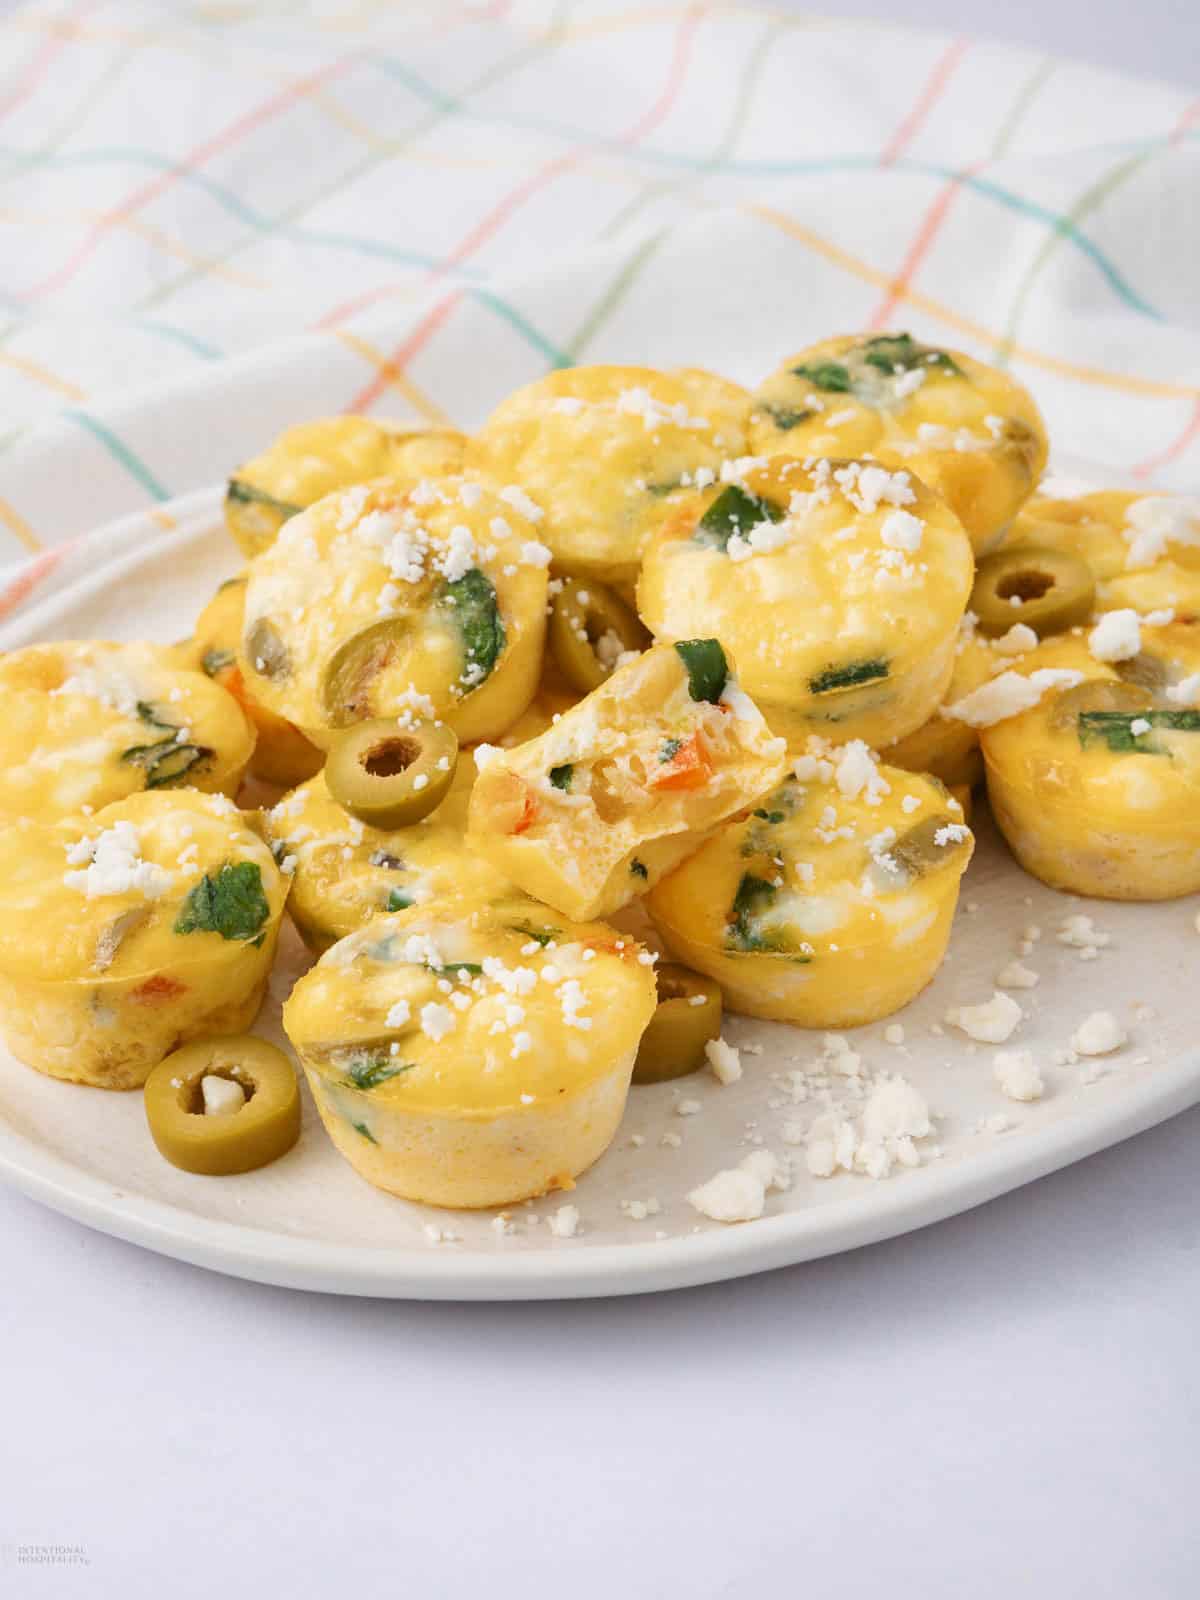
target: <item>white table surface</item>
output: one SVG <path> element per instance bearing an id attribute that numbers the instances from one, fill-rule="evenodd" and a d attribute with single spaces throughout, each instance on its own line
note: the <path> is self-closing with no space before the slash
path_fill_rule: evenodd
<path id="1" fill-rule="evenodd" d="M 503 1307 L 398 1304 L 314 1297 L 221 1279 L 88 1232 L 0 1189 L 0 1595 L 166 1596 L 383 1592 L 410 1596 L 735 1597 L 746 1595 L 992 1597 L 1183 1600 L 1200 1592 L 1197 1501 L 1200 1109 L 1075 1168 L 965 1216 L 890 1244 L 760 1279 L 649 1299 Z M 1173 76 L 1200 75 L 1200 8 L 1180 0 L 1008 0 L 911 0 L 875 6 L 876 13 L 1071 52 L 1117 68 Z M 18 1545 L 81 1545 L 87 1565 L 19 1566 Z"/>

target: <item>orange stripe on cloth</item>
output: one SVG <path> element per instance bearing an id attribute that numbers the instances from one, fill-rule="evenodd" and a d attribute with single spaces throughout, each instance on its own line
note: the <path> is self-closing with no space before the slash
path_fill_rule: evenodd
<path id="1" fill-rule="evenodd" d="M 912 108 L 895 132 L 879 157 L 879 166 L 891 165 L 914 139 L 943 93 L 958 66 L 971 46 L 967 39 L 957 39 L 947 49 L 939 60 Z"/>

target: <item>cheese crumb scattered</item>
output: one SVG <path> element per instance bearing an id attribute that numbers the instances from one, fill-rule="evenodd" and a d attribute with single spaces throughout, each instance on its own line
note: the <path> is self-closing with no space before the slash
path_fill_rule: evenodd
<path id="1" fill-rule="evenodd" d="M 1000 1044 L 1007 1041 L 1020 1023 L 1024 1014 L 1020 1006 L 1008 995 L 997 990 L 988 1002 L 951 1008 L 945 1014 L 946 1023 L 963 1031 L 972 1039 L 987 1043 Z"/>
<path id="2" fill-rule="evenodd" d="M 1081 1023 L 1072 1036 L 1071 1046 L 1080 1055 L 1092 1056 L 1108 1054 L 1118 1049 L 1127 1042 L 1127 1034 L 1112 1013 L 1105 1011 L 1098 1011 L 1091 1014 Z"/>
<path id="3" fill-rule="evenodd" d="M 1088 636 L 1088 647 L 1094 658 L 1103 662 L 1121 661 L 1133 658 L 1141 650 L 1141 638 L 1138 614 L 1132 609 L 1126 608 L 1105 613 Z"/>
<path id="4" fill-rule="evenodd" d="M 567 1204 L 558 1208 L 548 1219 L 548 1224 L 551 1234 L 557 1238 L 568 1239 L 575 1237 L 578 1232 L 581 1218 L 579 1210 L 574 1204 Z"/>
<path id="5" fill-rule="evenodd" d="M 754 1220 L 762 1216 L 765 1207 L 766 1189 L 760 1177 L 753 1172 L 741 1167 L 718 1172 L 714 1177 L 691 1191 L 687 1197 L 690 1204 L 702 1215 L 719 1222 L 732 1223 Z"/>
<path id="6" fill-rule="evenodd" d="M 743 1075 L 743 1071 L 739 1051 L 720 1037 L 707 1042 L 705 1046 L 705 1054 L 714 1075 L 722 1085 L 728 1085 L 739 1081 Z"/>
<path id="7" fill-rule="evenodd" d="M 943 706 L 940 713 L 943 717 L 960 721 L 971 727 L 986 727 L 1033 708 L 1049 690 L 1073 687 L 1083 680 L 1083 674 L 1073 669 L 1040 668 L 1027 675 L 1010 670 L 1004 672 L 949 706 Z"/>
<path id="8" fill-rule="evenodd" d="M 1039 975 L 1016 960 L 1012 960 L 996 975 L 995 982 L 997 989 L 1026 989 L 1035 987 L 1039 981 Z"/>
<path id="9" fill-rule="evenodd" d="M 1016 1101 L 1027 1102 L 1039 1099 L 1044 1091 L 1044 1083 L 1029 1051 L 1025 1050 L 995 1052 L 993 1059 L 993 1075 L 1001 1091 L 1009 1098 Z"/>
<path id="10" fill-rule="evenodd" d="M 64 873 L 64 884 L 92 898 L 137 892 L 147 899 L 158 899 L 171 888 L 171 874 L 157 865 L 143 860 L 140 853 L 140 835 L 133 822 L 121 820 L 101 832 L 96 839 L 84 839 L 69 847 L 67 853 L 68 864 L 83 869 Z"/>

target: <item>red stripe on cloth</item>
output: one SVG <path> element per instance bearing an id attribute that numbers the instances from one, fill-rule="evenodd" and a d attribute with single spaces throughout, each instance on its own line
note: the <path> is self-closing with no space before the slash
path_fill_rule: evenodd
<path id="1" fill-rule="evenodd" d="M 78 20 L 96 7 L 98 0 L 87 0 L 84 4 L 77 6 L 72 19 L 60 22 L 53 33 L 44 39 L 21 80 L 0 103 L 0 120 L 5 117 L 27 100 L 40 83 L 55 60 L 63 51 L 68 43 L 78 38 L 70 23 Z"/>
<path id="2" fill-rule="evenodd" d="M 434 282 L 467 259 L 486 243 L 525 202 L 560 175 L 578 165 L 590 151 L 591 145 L 580 143 L 570 150 L 546 163 L 517 186 L 474 226 L 449 255 L 429 272 Z M 636 144 L 664 119 L 677 99 L 685 80 L 689 48 L 697 24 L 706 8 L 691 8 L 683 18 L 677 33 L 665 85 L 650 109 L 617 140 L 623 146 Z M 322 328 L 330 327 L 395 291 L 396 284 L 388 284 L 365 292 L 338 306 L 324 316 L 317 325 Z"/>
<path id="3" fill-rule="evenodd" d="M 930 207 L 921 223 L 897 275 L 867 324 L 868 330 L 874 332 L 885 326 L 891 319 L 920 266 L 928 254 L 955 200 L 961 192 L 964 180 L 974 175 L 986 165 L 986 160 L 980 160 L 953 177 Z"/>
<path id="4" fill-rule="evenodd" d="M 402 372 L 428 340 L 449 317 L 462 297 L 462 290 L 455 289 L 439 301 L 422 320 L 403 343 L 393 353 L 368 384 L 356 395 L 345 409 L 351 413 L 366 412 L 386 388 L 393 374 Z"/>
<path id="5" fill-rule="evenodd" d="M 1200 401 L 1196 401 L 1192 417 L 1181 433 L 1160 454 L 1147 458 L 1132 468 L 1133 475 L 1141 480 L 1181 457 L 1200 436 Z"/>
<path id="6" fill-rule="evenodd" d="M 291 84 L 191 151 L 178 164 L 135 191 L 99 221 L 64 265 L 47 278 L 17 296 L 21 299 L 33 299 L 61 286 L 72 278 L 94 251 L 112 226 L 127 219 L 162 193 L 181 177 L 200 166 L 321 84 L 341 75 L 358 59 L 355 54 L 338 59 L 321 70 Z"/>
<path id="7" fill-rule="evenodd" d="M 967 39 L 957 39 L 950 45 L 939 60 L 907 117 L 902 121 L 880 156 L 878 165 L 887 166 L 894 162 L 916 135 L 941 96 L 954 72 L 971 46 Z"/>
<path id="8" fill-rule="evenodd" d="M 49 549 L 28 564 L 0 593 L 0 618 L 8 615 L 30 595 L 44 579 L 59 565 L 69 546 L 64 545 Z"/>

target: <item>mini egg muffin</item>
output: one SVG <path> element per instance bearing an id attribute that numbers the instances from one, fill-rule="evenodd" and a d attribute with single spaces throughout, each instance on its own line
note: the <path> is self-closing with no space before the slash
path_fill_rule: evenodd
<path id="1" fill-rule="evenodd" d="M 942 716 L 940 706 L 928 720 L 904 738 L 884 747 L 880 758 L 889 765 L 929 774 L 951 789 L 970 788 L 983 780 L 983 767 L 978 730 L 965 723 Z M 960 632 L 952 674 L 941 705 L 953 704 L 985 683 L 997 669 L 1010 664 L 1007 655 L 997 653 L 989 641 L 975 633 L 973 620 L 968 615 Z"/>
<path id="2" fill-rule="evenodd" d="M 853 1027 L 883 1018 L 907 1004 L 933 978 L 947 947 L 961 880 L 974 846 L 959 805 L 934 779 L 878 764 L 860 741 L 839 748 L 815 739 L 792 775 L 744 816 L 726 824 L 700 850 L 651 890 L 646 907 L 671 957 L 719 982 L 729 1009 L 804 1027 Z"/>
<path id="3" fill-rule="evenodd" d="M 338 1150 L 369 1183 L 408 1199 L 446 1207 L 496 1207 L 567 1187 L 606 1150 L 622 1117 L 640 1037 L 657 1007 L 652 961 L 633 940 L 599 923 L 569 924 L 537 903 L 517 897 L 503 903 L 442 902 L 375 919 L 331 948 L 297 984 L 284 1008 L 284 1028 L 300 1059 L 325 1127 Z"/>
<path id="4" fill-rule="evenodd" d="M 225 501 L 225 516 L 228 529 L 247 559 L 271 545 L 283 523 L 331 492 L 384 476 L 409 480 L 459 470 L 466 438 L 451 428 L 408 427 L 362 416 L 343 415 L 289 427 L 268 449 L 238 469 L 229 479 Z"/>
<path id="5" fill-rule="evenodd" d="M 236 655 L 242 638 L 247 575 L 243 573 L 221 584 L 198 618 L 192 639 L 177 647 L 180 660 L 191 669 L 200 670 L 233 695 L 255 727 L 256 741 L 249 768 L 251 774 L 265 782 L 288 788 L 303 781 L 320 769 L 325 756 L 296 728 L 261 705 L 248 690 Z"/>
<path id="6" fill-rule="evenodd" d="M 1172 608 L 1181 620 L 1200 615 L 1200 499 L 1143 494 L 1122 490 L 1102 490 L 1067 498 L 1034 497 L 1021 512 L 1003 542 L 1004 554 L 1018 550 L 1052 551 L 1082 560 L 1092 572 L 1095 585 L 1095 609 L 1101 612 L 1130 606 L 1141 613 Z"/>
<path id="7" fill-rule="evenodd" d="M 256 742 L 253 727 L 237 700 L 201 672 L 182 668 L 172 647 L 91 641 L 32 645 L 0 657 L 0 695 L 5 710 L 0 735 L 0 819 L 28 816 L 46 820 L 110 804 L 140 791 L 187 787 L 233 795 L 237 791 Z"/>
<path id="8" fill-rule="evenodd" d="M 992 718 L 981 727 L 981 741 L 992 813 L 1020 864 L 1050 887 L 1099 898 L 1155 901 L 1200 891 L 1200 622 L 1142 627 L 1131 610 L 1102 617 L 1094 630 L 1049 639 L 1014 665 L 1021 678 L 1048 672 L 1024 698 L 1017 683 L 999 706 L 981 707 L 968 698 L 964 710 Z M 1029 705 L 1039 683 L 1044 691 Z"/>
<path id="9" fill-rule="evenodd" d="M 134 794 L 87 817 L 69 817 L 50 824 L 21 819 L 0 830 L 0 1030 L 14 1056 L 49 1076 L 109 1089 L 139 1088 L 157 1062 L 186 1041 L 210 1034 L 236 1034 L 249 1026 L 258 1011 L 273 959 L 286 888 L 269 850 L 226 797 L 187 790 Z"/>
<path id="10" fill-rule="evenodd" d="M 697 480 L 711 482 L 724 459 L 744 453 L 750 396 L 738 386 L 698 368 L 666 372 L 632 366 L 585 366 L 555 371 L 507 396 L 468 445 L 465 459 L 500 482 L 518 484 L 546 511 L 538 533 L 553 552 L 556 572 L 608 584 L 628 593 L 636 579 L 642 550 L 655 529 L 671 518 L 679 491 Z"/>
<path id="11" fill-rule="evenodd" d="M 947 501 L 967 531 L 975 550 L 986 550 L 1035 488 L 1047 461 L 1046 430 L 1039 411 L 1026 389 L 1007 375 L 960 352 L 928 346 L 901 332 L 870 336 L 855 335 L 830 338 L 787 359 L 756 391 L 750 433 L 751 451 L 799 456 L 872 457 L 887 466 L 907 468 Z"/>
<path id="12" fill-rule="evenodd" d="M 449 796 L 422 821 L 387 831 L 366 825 L 339 805 L 330 793 L 322 773 L 294 791 L 265 813 L 264 826 L 276 858 L 292 867 L 292 886 L 287 909 L 309 948 L 320 953 L 376 915 L 455 896 L 468 896 L 482 903 L 513 894 L 512 884 L 484 858 L 467 847 L 464 837 L 467 803 L 475 772 L 469 756 L 462 753 Z"/>
<path id="13" fill-rule="evenodd" d="M 786 765 L 784 741 L 772 737 L 759 711 L 737 683 L 731 662 L 716 639 L 704 639 L 654 647 L 625 665 L 537 737 L 510 750 L 477 750 L 479 773 L 469 806 L 469 840 L 526 892 L 567 915 L 582 918 L 608 914 L 644 892 L 699 845 L 708 831 L 777 782 Z"/>
<path id="14" fill-rule="evenodd" d="M 329 496 L 286 524 L 277 541 L 250 566 L 240 663 L 248 689 L 267 709 L 299 726 L 315 744 L 327 749 L 337 731 L 359 721 L 411 714 L 445 721 L 463 742 L 498 737 L 523 712 L 535 692 L 543 651 L 549 555 L 523 511 L 524 501 L 464 476 L 447 476 L 405 487 L 386 480 Z"/>
<path id="15" fill-rule="evenodd" d="M 639 613 L 658 639 L 669 641 L 711 632 L 732 650 L 739 663 L 742 684 L 775 730 L 799 749 L 810 734 L 877 745 L 904 737 L 927 720 L 941 700 L 953 670 L 958 629 L 972 581 L 971 545 L 953 512 L 910 472 L 859 461 L 803 461 L 776 456 L 733 463 L 726 470 L 727 483 L 687 495 L 647 549 L 638 588 Z"/>

